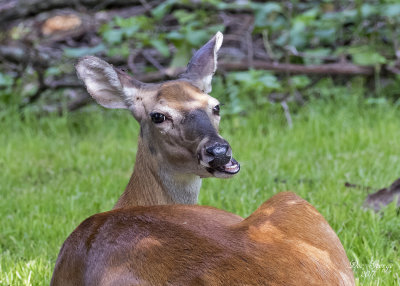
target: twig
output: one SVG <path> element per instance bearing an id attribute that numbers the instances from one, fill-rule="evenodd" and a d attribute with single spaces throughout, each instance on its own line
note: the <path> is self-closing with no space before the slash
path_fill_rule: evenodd
<path id="1" fill-rule="evenodd" d="M 26 107 L 26 106 L 35 102 L 40 98 L 43 92 L 47 89 L 44 80 L 44 72 L 42 69 L 38 68 L 36 71 L 38 75 L 38 87 L 36 92 L 32 95 L 28 97 L 26 101 L 22 103 L 19 107 L 19 109 L 22 109 Z"/>
<path id="2" fill-rule="evenodd" d="M 284 112 L 288 125 L 289 128 L 292 129 L 293 125 L 291 116 L 289 108 L 289 106 L 288 106 L 286 101 L 281 101 L 280 103 L 284 111 Z"/>
<path id="3" fill-rule="evenodd" d="M 133 74 L 138 74 L 138 70 L 135 65 L 134 62 L 134 60 L 136 56 L 138 53 L 137 51 L 133 51 L 129 56 L 127 61 L 128 67 Z"/>
<path id="4" fill-rule="evenodd" d="M 252 68 L 253 66 L 254 53 L 253 49 L 253 45 L 252 34 L 254 27 L 253 20 L 254 22 L 253 18 L 250 18 L 249 22 L 250 22 L 249 28 L 248 28 L 246 33 L 247 51 L 247 59 L 249 67 Z"/>
<path id="5" fill-rule="evenodd" d="M 48 83 L 48 82 L 45 83 L 46 87 L 47 88 L 51 89 L 70 88 L 83 88 L 82 83 L 80 83 L 77 79 L 75 80 L 63 80 L 53 81 Z"/>
<path id="6" fill-rule="evenodd" d="M 147 12 L 151 12 L 152 6 L 150 5 L 149 4 L 146 0 L 139 0 L 139 1 L 146 10 Z"/>
<path id="7" fill-rule="evenodd" d="M 166 74 L 165 69 L 159 62 L 146 51 L 144 50 L 142 53 L 143 57 L 155 67 L 163 74 Z"/>
<path id="8" fill-rule="evenodd" d="M 277 58 L 273 51 L 271 46 L 269 42 L 268 35 L 268 30 L 264 30 L 262 33 L 263 44 L 268 56 L 272 59 L 275 60 L 277 60 Z"/>
<path id="9" fill-rule="evenodd" d="M 373 189 L 372 187 L 360 185 L 347 182 L 345 182 L 344 186 L 348 188 L 355 188 L 367 190 L 371 190 Z"/>

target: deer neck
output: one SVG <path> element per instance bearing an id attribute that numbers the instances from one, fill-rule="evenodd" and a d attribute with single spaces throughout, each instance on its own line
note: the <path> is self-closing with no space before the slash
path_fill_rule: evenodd
<path id="1" fill-rule="evenodd" d="M 198 175 L 178 173 L 164 163 L 158 160 L 152 156 L 148 146 L 146 146 L 141 138 L 139 138 L 137 155 L 133 173 L 125 190 L 114 207 L 114 209 L 121 208 L 139 206 L 175 204 L 196 204 L 198 200 L 198 196 L 201 185 L 201 180 Z"/>

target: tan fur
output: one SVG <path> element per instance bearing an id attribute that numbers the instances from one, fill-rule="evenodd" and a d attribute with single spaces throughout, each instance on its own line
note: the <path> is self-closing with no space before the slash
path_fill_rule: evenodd
<path id="1" fill-rule="evenodd" d="M 95 215 L 84 221 L 70 236 L 64 244 L 57 262 L 51 285 L 222 285 L 355 285 L 352 271 L 345 252 L 338 238 L 323 217 L 308 203 L 292 193 L 281 193 L 271 198 L 245 220 L 233 214 L 209 207 L 180 205 L 139 207 L 116 210 Z"/>
<path id="2" fill-rule="evenodd" d="M 142 139 L 139 138 L 138 149 L 136 156 L 134 171 L 126 188 L 114 208 L 138 206 L 172 204 L 174 203 L 172 199 L 164 189 L 160 178 L 156 171 L 158 163 L 153 156 L 150 155 L 147 147 L 143 145 Z"/>

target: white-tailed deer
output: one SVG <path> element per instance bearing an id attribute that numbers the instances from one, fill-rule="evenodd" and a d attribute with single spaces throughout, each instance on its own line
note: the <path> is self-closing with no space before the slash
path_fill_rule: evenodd
<path id="1" fill-rule="evenodd" d="M 126 207 L 95 215 L 85 220 L 68 238 L 63 245 L 56 263 L 51 285 L 261 285 L 355 285 L 352 269 L 342 245 L 334 231 L 314 207 L 291 192 L 278 193 L 245 219 L 230 213 L 210 207 L 191 205 L 152 205 L 148 204 L 192 203 L 196 201 L 200 183 L 198 177 L 214 176 L 223 178 L 239 172 L 239 165 L 232 159 L 229 145 L 217 133 L 218 120 L 218 102 L 206 94 L 210 89 L 211 77 L 216 68 L 216 54 L 222 42 L 222 34 L 219 33 L 194 55 L 185 74 L 178 80 L 156 85 L 141 84 L 96 58 L 85 58 L 78 65 L 78 71 L 92 96 L 103 106 L 118 108 L 129 108 L 141 125 L 141 134 L 137 161 L 131 182 L 138 186 L 129 186 L 117 205 Z"/>
<path id="2" fill-rule="evenodd" d="M 201 178 L 213 176 L 218 177 L 230 177 L 239 172 L 240 167 L 237 161 L 232 158 L 232 152 L 228 142 L 218 134 L 219 116 L 220 107 L 218 101 L 207 94 L 211 91 L 211 80 L 217 66 L 217 53 L 222 43 L 222 34 L 218 33 L 193 56 L 185 73 L 181 75 L 180 79 L 159 84 L 145 84 L 134 79 L 127 74 L 96 57 L 87 57 L 80 60 L 77 66 L 78 75 L 85 83 L 88 91 L 97 102 L 106 108 L 122 108 L 129 109 L 140 125 L 140 135 L 134 171 L 124 193 L 122 195 L 114 208 L 143 205 L 174 204 L 197 204 L 198 195 L 201 185 Z"/>

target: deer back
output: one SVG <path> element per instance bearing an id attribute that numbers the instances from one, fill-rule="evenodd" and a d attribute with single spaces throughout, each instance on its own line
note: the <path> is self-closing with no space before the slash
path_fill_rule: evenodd
<path id="1" fill-rule="evenodd" d="M 354 285 L 354 280 L 350 264 L 338 237 L 321 215 L 308 203 L 292 193 L 280 193 L 269 200 L 245 220 L 233 214 L 210 207 L 177 205 L 173 206 L 155 206 L 116 210 L 93 216 L 83 222 L 66 241 L 61 251 L 56 267 L 52 285 L 64 285 L 57 281 L 74 281 L 74 285 Z"/>

